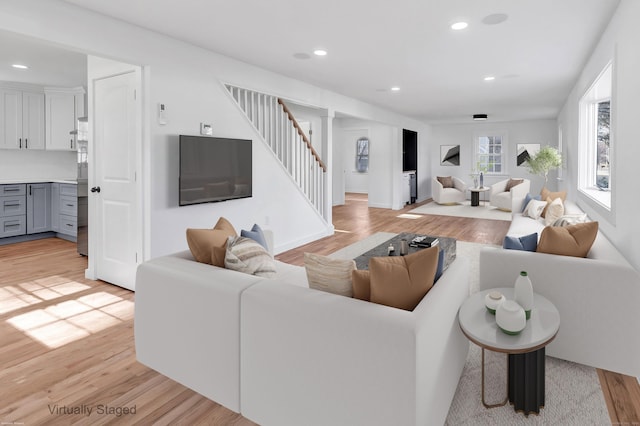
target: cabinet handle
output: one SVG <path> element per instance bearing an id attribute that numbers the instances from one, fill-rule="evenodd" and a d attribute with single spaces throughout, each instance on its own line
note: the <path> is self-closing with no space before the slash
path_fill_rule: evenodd
<path id="1" fill-rule="evenodd" d="M 5 224 L 5 229 L 13 228 L 21 226 L 18 224 Z"/>
<path id="2" fill-rule="evenodd" d="M 29 139 L 25 138 L 25 148 L 28 149 L 28 140 Z"/>
<path id="3" fill-rule="evenodd" d="M 19 188 L 6 188 L 5 187 L 4 192 L 18 192 L 19 190 Z"/>
<path id="4" fill-rule="evenodd" d="M 32 194 L 32 188 L 30 184 L 29 186 L 29 196 L 33 195 Z"/>
<path id="5" fill-rule="evenodd" d="M 4 207 L 17 207 L 21 205 L 18 203 L 16 204 L 4 204 Z"/>
<path id="6" fill-rule="evenodd" d="M 23 139 L 19 138 L 19 148 L 22 149 L 22 140 Z"/>
<path id="7" fill-rule="evenodd" d="M 66 204 L 67 207 L 72 207 L 75 205 L 71 204 Z"/>
<path id="8" fill-rule="evenodd" d="M 70 139 L 70 148 L 73 149 L 73 139 Z"/>

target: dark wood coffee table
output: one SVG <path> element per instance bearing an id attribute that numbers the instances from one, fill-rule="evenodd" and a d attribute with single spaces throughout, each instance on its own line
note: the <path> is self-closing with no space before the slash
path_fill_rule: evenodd
<path id="1" fill-rule="evenodd" d="M 384 257 L 388 256 L 388 248 L 391 243 L 395 247 L 394 255 L 400 255 L 400 248 L 401 242 L 404 238 L 409 244 L 415 237 L 426 234 L 401 233 L 384 242 L 354 259 L 356 263 L 357 269 L 362 270 L 368 269 L 369 259 L 372 257 Z M 444 251 L 443 272 L 455 260 L 456 254 L 456 238 L 437 237 L 440 250 Z M 407 254 L 415 253 L 422 248 L 409 247 Z"/>

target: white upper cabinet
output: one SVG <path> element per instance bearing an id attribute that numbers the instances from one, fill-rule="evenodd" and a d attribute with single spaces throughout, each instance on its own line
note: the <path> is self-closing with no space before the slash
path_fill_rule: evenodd
<path id="1" fill-rule="evenodd" d="M 76 140 L 75 131 L 77 131 L 77 118 L 85 116 L 84 95 L 84 91 L 82 88 L 76 89 L 53 89 L 45 88 L 46 120 L 46 129 L 45 133 L 46 145 L 46 150 L 76 150 Z"/>
<path id="2" fill-rule="evenodd" d="M 45 143 L 44 127 L 45 123 L 44 104 L 44 93 L 36 91 L 27 91 L 9 87 L 0 87 L 0 127 L 0 148 L 9 149 L 44 149 Z"/>

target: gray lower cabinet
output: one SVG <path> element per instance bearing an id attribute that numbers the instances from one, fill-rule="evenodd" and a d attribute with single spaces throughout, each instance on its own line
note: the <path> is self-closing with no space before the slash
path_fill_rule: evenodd
<path id="1" fill-rule="evenodd" d="M 27 184 L 27 208 L 26 217 L 27 221 L 26 234 L 32 234 L 51 231 L 51 201 L 52 197 L 51 188 L 51 183 L 35 183 L 33 184 Z"/>
<path id="2" fill-rule="evenodd" d="M 77 185 L 60 183 L 59 186 L 59 196 L 58 213 L 57 222 L 59 227 L 57 231 L 58 233 L 68 235 L 73 237 L 77 237 Z"/>
<path id="3" fill-rule="evenodd" d="M 51 220 L 51 230 L 55 232 L 59 232 L 59 216 L 60 208 L 59 210 L 60 202 L 60 183 L 51 183 L 51 210 L 50 214 Z"/>
<path id="4" fill-rule="evenodd" d="M 9 185 L 0 185 L 0 238 L 21 235 L 25 234 L 26 230 L 26 186 L 23 184 L 13 184 Z"/>

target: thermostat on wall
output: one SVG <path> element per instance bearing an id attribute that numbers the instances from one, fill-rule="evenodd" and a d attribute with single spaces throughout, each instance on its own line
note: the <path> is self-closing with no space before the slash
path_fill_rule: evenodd
<path id="1" fill-rule="evenodd" d="M 201 135 L 210 136 L 212 135 L 212 126 L 211 124 L 201 123 L 200 126 L 200 131 Z"/>

